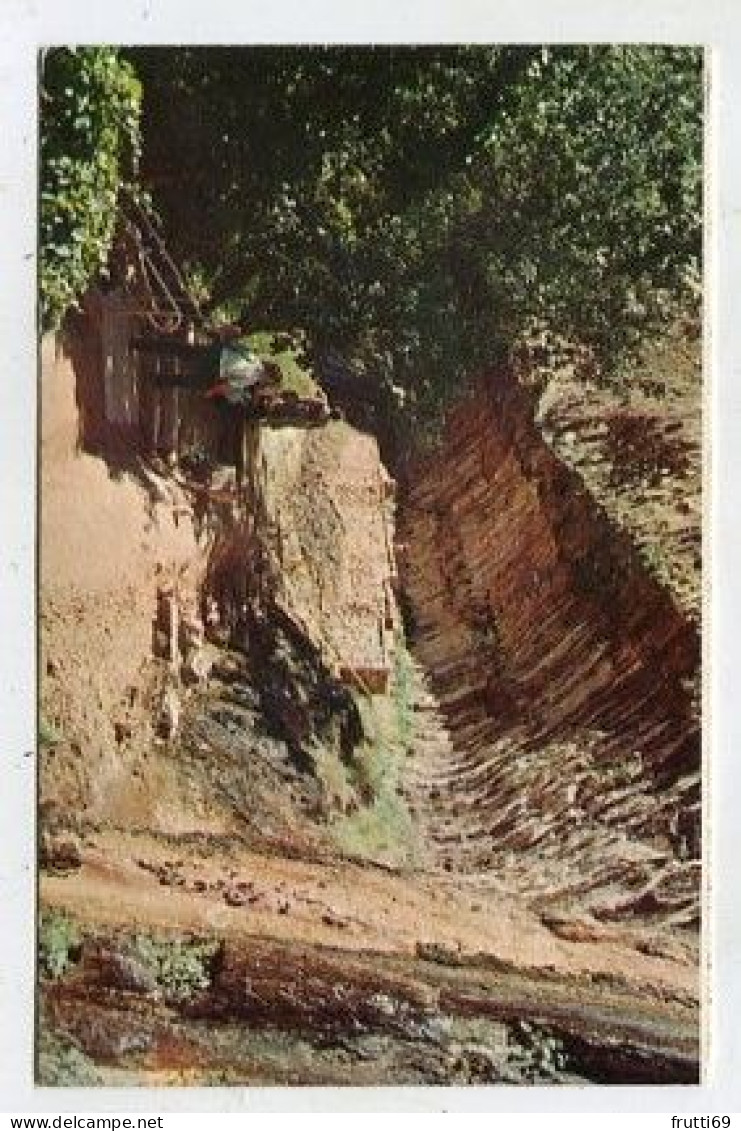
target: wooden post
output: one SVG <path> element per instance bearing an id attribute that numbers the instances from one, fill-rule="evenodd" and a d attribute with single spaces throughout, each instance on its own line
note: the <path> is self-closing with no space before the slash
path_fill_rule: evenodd
<path id="1" fill-rule="evenodd" d="M 237 472 L 238 487 L 243 489 L 243 495 L 247 512 L 254 518 L 261 513 L 263 502 L 260 481 L 260 425 L 257 420 L 249 419 L 242 412 L 240 421 L 238 448 L 241 467 Z"/>
<path id="2" fill-rule="evenodd" d="M 242 419 L 241 442 L 244 488 L 241 494 L 245 517 L 251 537 L 250 541 L 253 548 L 252 560 L 245 566 L 253 572 L 248 587 L 252 609 L 264 609 L 267 603 L 266 546 L 266 512 L 261 469 L 261 426 L 258 420 L 247 418 L 246 414 Z"/>

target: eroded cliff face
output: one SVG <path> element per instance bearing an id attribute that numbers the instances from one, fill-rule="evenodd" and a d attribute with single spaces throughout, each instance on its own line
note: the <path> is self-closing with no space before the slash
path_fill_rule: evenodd
<path id="1" fill-rule="evenodd" d="M 260 825 L 266 811 L 277 811 L 273 824 L 289 830 L 297 823 L 286 775 L 300 784 L 302 808 L 320 819 L 357 801 L 338 762 L 349 760 L 363 733 L 353 695 L 358 687 L 384 695 L 388 687 L 397 622 L 390 580 L 393 562 L 390 485 L 374 440 L 338 422 L 315 428 L 253 424 L 246 432 L 244 483 L 222 458 L 211 402 L 181 393 L 167 462 L 152 444 L 160 418 L 173 399 L 131 368 L 125 308 L 109 299 L 103 314 L 92 300 L 66 340 L 45 339 L 42 356 L 40 620 L 42 753 L 41 772 L 43 824 L 54 827 L 103 820 L 174 834 L 198 831 L 237 833 Z M 205 699 L 216 713 L 236 712 L 226 728 L 215 722 L 229 754 L 224 774 L 253 749 L 253 727 L 267 729 L 266 747 L 281 771 L 261 784 L 237 770 L 239 805 L 184 753 L 209 741 L 201 734 Z M 247 683 L 255 714 L 231 703 L 217 672 Z M 234 753 L 234 732 L 245 730 L 243 748 Z M 202 458 L 193 472 L 194 449 Z"/>
<path id="2" fill-rule="evenodd" d="M 158 593 L 178 587 L 183 599 L 197 605 L 197 589 L 205 567 L 206 546 L 198 541 L 188 497 L 177 485 L 151 473 L 127 474 L 85 451 L 85 385 L 100 388 L 103 376 L 102 358 L 94 336 L 66 344 L 51 337 L 44 339 L 41 362 L 42 430 L 40 452 L 40 554 L 39 558 L 40 706 L 42 729 L 53 740 L 41 748 L 41 808 L 54 810 L 59 820 L 112 818 L 124 822 L 161 821 L 165 828 L 181 827 L 186 797 L 167 764 L 153 769 L 151 754 L 155 743 L 157 714 L 169 666 L 157 658 L 153 632 Z M 168 795 L 178 799 L 167 808 L 158 798 Z"/>
<path id="3" fill-rule="evenodd" d="M 537 428 L 564 464 L 573 469 L 613 522 L 630 534 L 648 571 L 664 586 L 687 618 L 699 625 L 702 612 L 702 525 L 703 403 L 702 352 L 698 327 L 691 322 L 673 325 L 659 341 L 648 343 L 630 370 L 616 385 L 600 381 L 597 374 L 577 373 L 565 366 L 545 376 L 545 384 L 536 409 Z"/>
<path id="4" fill-rule="evenodd" d="M 264 527 L 273 552 L 272 569 L 276 584 L 275 601 L 301 619 L 311 637 L 319 644 L 337 675 L 348 683 L 381 695 L 387 690 L 399 620 L 395 597 L 394 514 L 394 485 L 381 462 L 375 439 L 338 420 L 318 430 L 266 429 L 261 431 L 258 481 Z"/>
<path id="5" fill-rule="evenodd" d="M 575 473 L 556 458 L 535 427 L 533 398 L 507 373 L 495 374 L 452 414 L 440 453 L 407 467 L 400 533 L 402 578 L 411 610 L 413 650 L 440 708 L 444 736 L 410 759 L 408 789 L 445 869 L 489 873 L 542 904 L 579 904 L 604 920 L 638 916 L 684 924 L 695 923 L 698 913 L 700 834 L 699 733 L 692 687 L 699 660 L 698 631 L 645 568 L 628 537 L 610 521 Z M 429 700 L 420 711 L 435 710 Z"/>

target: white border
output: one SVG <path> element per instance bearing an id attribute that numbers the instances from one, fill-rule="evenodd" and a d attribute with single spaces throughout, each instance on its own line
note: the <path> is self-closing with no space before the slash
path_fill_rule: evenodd
<path id="1" fill-rule="evenodd" d="M 378 1111 L 600 1112 L 741 1112 L 741 775 L 734 758 L 741 745 L 741 711 L 733 709 L 741 662 L 741 592 L 741 528 L 734 488 L 740 489 L 741 391 L 738 328 L 741 323 L 741 9 L 733 0 L 451 0 L 434 4 L 427 0 L 273 0 L 269 5 L 243 0 L 117 0 L 116 5 L 79 0 L 0 0 L 0 342 L 3 387 L 0 414 L 0 723 L 3 755 L 0 793 L 0 1110 L 17 1112 Z M 710 488 L 705 511 L 712 516 L 708 623 L 714 628 L 708 649 L 712 719 L 713 925 L 714 996 L 710 1080 L 703 1088 L 476 1089 L 203 1089 L 69 1090 L 35 1089 L 32 1084 L 34 867 L 34 766 L 35 590 L 35 488 L 36 364 L 34 319 L 36 254 L 36 62 L 38 47 L 51 43 L 134 42 L 574 42 L 587 40 L 703 43 L 714 50 L 710 156 L 709 293 L 714 296 L 711 343 L 713 378 L 706 428 L 712 436 Z"/>

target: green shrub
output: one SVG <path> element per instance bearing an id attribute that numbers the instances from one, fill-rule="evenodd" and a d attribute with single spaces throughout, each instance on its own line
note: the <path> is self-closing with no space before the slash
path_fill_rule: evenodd
<path id="1" fill-rule="evenodd" d="M 535 1083 L 556 1079 L 568 1069 L 568 1059 L 562 1040 L 548 1030 L 534 1023 L 522 1020 L 515 1023 L 510 1039 L 509 1050 L 509 1063 L 519 1071 L 525 1080 Z"/>
<path id="2" fill-rule="evenodd" d="M 38 936 L 38 949 L 40 970 L 45 977 L 51 979 L 59 979 L 76 960 L 82 940 L 79 928 L 68 916 L 56 911 L 50 911 L 42 914 Z"/>
<path id="3" fill-rule="evenodd" d="M 40 191 L 40 295 L 42 330 L 56 328 L 106 262 L 116 227 L 119 190 L 136 171 L 140 145 L 140 86 L 130 65 L 120 58 L 118 51 L 109 47 L 61 48 L 49 49 L 44 58 L 41 82 Z"/>
<path id="4" fill-rule="evenodd" d="M 178 1003 L 187 1001 L 201 991 L 207 989 L 211 981 L 210 964 L 218 948 L 218 942 L 181 938 L 159 939 L 139 934 L 133 942 L 133 953 L 155 977 L 167 1000 Z"/>
<path id="5" fill-rule="evenodd" d="M 403 635 L 399 633 L 396 642 L 392 680 L 388 696 L 370 699 L 357 697 L 366 741 L 356 754 L 351 770 L 352 784 L 364 803 L 356 812 L 342 817 L 333 823 L 332 830 L 335 841 L 343 851 L 355 855 L 381 859 L 389 863 L 413 865 L 418 859 L 419 847 L 413 822 L 405 800 L 400 791 L 403 761 L 413 733 L 412 696 L 413 668 Z"/>
<path id="6" fill-rule="evenodd" d="M 247 339 L 256 354 L 261 358 L 275 362 L 281 369 L 281 389 L 285 392 L 291 391 L 302 397 L 315 397 L 320 389 L 301 353 L 301 347 L 287 334 L 282 335 L 267 331 L 254 331 Z"/>
<path id="7" fill-rule="evenodd" d="M 38 742 L 40 747 L 45 748 L 53 747 L 62 741 L 62 735 L 48 720 L 41 716 L 38 725 Z"/>

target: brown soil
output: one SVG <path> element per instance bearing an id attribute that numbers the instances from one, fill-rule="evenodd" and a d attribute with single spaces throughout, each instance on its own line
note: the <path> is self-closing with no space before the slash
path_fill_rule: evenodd
<path id="1" fill-rule="evenodd" d="M 439 461 L 417 469 L 402 502 L 403 581 L 416 623 L 404 710 L 412 720 L 385 753 L 398 762 L 398 801 L 421 851 L 401 867 L 361 840 L 354 857 L 338 848 L 337 826 L 370 803 L 356 756 L 344 757 L 327 727 L 298 763 L 290 740 L 271 729 L 260 698 L 261 665 L 220 645 L 210 677 L 186 687 L 152 644 L 159 597 L 170 586 L 185 609 L 198 607 L 214 576 L 215 547 L 249 546 L 242 528 L 226 543 L 197 513 L 194 490 L 147 458 L 101 459 L 79 449 L 79 405 L 96 387 L 96 352 L 77 343 L 73 360 L 44 344 L 41 547 L 42 714 L 55 736 L 40 752 L 42 828 L 73 840 L 74 851 L 47 851 L 39 889 L 42 916 L 71 916 L 82 937 L 61 976 L 40 981 L 43 1038 L 38 1077 L 58 1083 L 70 1056 L 79 1057 L 108 1085 L 681 1082 L 697 1080 L 699 1055 L 699 964 L 697 932 L 696 716 L 684 682 L 696 665 L 696 634 L 691 622 L 635 561 L 630 548 L 536 437 L 519 390 L 462 407 Z M 374 678 L 384 671 L 384 693 L 368 698 L 380 720 L 400 708 L 392 488 L 371 438 L 335 423 L 323 431 L 277 431 L 257 453 L 253 487 L 276 609 L 308 642 L 300 662 L 323 666 L 322 679 Z M 181 1000 L 116 980 L 130 945 L 142 935 L 165 945 L 208 939 L 216 952 L 202 987 Z M 183 715 L 175 735 L 157 734 L 157 711 L 174 681 Z M 596 592 L 575 578 L 581 560 L 594 572 Z M 612 439 L 625 452 L 635 434 L 621 425 Z M 256 590 L 240 575 L 234 601 Z M 297 682 L 292 705 L 311 717 Z M 239 558 L 240 573 L 256 559 L 252 548 Z"/>
<path id="2" fill-rule="evenodd" d="M 690 949 L 667 958 L 639 954 L 629 932 L 617 931 L 566 942 L 509 896 L 471 881 L 441 883 L 439 876 L 397 874 L 341 859 L 294 860 L 231 846 L 224 852 L 205 840 L 197 849 L 184 838 L 166 845 L 161 838 L 110 831 L 88 836 L 82 868 L 73 875 L 43 877 L 41 897 L 45 912 L 64 911 L 99 936 L 116 939 L 123 933 L 156 931 L 159 937 L 219 939 L 222 957 L 209 992 L 182 1012 L 151 1004 L 141 1007 L 130 994 L 100 987 L 85 969 L 49 986 L 43 994 L 57 1030 L 71 1037 L 103 1069 L 103 1079 L 112 1084 L 122 1068 L 139 1083 L 205 1081 L 226 1070 L 232 1081 L 259 1082 L 266 1065 L 244 1062 L 245 1050 L 257 1043 L 272 1056 L 272 1082 L 339 1083 L 338 1054 L 355 1083 L 450 1082 L 456 1041 L 444 1042 L 447 1068 L 439 1064 L 439 1044 L 417 1032 L 422 1022 L 461 1027 L 471 1018 L 505 1027 L 530 1020 L 573 1049 L 573 1064 L 590 1078 L 609 1080 L 607 1048 L 617 1041 L 626 1059 L 627 1080 L 644 1060 L 654 1081 L 692 1079 L 697 1056 L 696 957 Z M 401 1040 L 397 1055 L 370 1068 L 357 1034 Z M 318 1052 L 303 1079 L 291 1078 L 290 1069 L 299 1040 L 330 1047 L 333 1058 Z M 130 1053 L 144 1020 L 159 1030 L 140 1069 Z M 233 1025 L 241 1025 L 242 1053 L 225 1052 L 221 1044 Z M 110 1018 L 127 1038 L 111 1045 Z M 104 1026 L 106 1044 L 95 1035 Z"/>
<path id="3" fill-rule="evenodd" d="M 82 867 L 72 875 L 44 875 L 41 888 L 42 903 L 103 926 L 156 925 L 164 930 L 239 939 L 251 936 L 339 947 L 345 950 L 414 954 L 418 944 L 434 943 L 464 958 L 485 954 L 503 963 L 526 969 L 549 968 L 561 974 L 614 974 L 675 993 L 695 995 L 698 977 L 691 963 L 637 954 L 630 930 L 599 931 L 576 942 L 565 941 L 513 897 L 475 880 L 442 879 L 437 875 L 405 874 L 339 858 L 293 859 L 243 848 L 237 842 L 225 852 L 206 839 L 196 848 L 184 838 L 167 842 L 143 833 L 135 835 L 116 830 L 87 834 Z M 241 895 L 245 904 L 233 905 Z"/>

